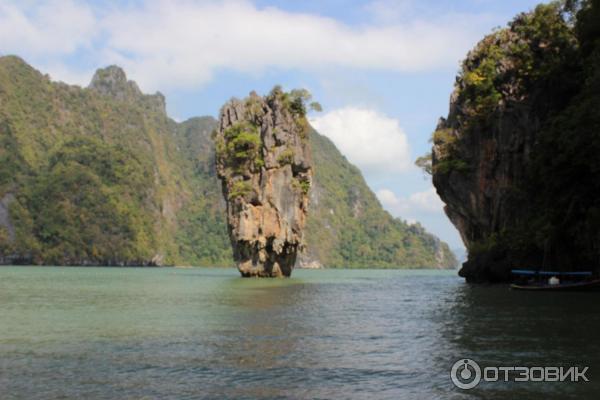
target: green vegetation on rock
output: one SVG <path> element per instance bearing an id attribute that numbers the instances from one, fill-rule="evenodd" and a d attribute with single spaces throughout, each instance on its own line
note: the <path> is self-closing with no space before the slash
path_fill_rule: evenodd
<path id="1" fill-rule="evenodd" d="M 242 171 L 248 168 L 259 168 L 264 166 L 261 149 L 261 141 L 258 127 L 249 123 L 240 123 L 224 131 L 224 139 L 217 139 L 216 146 L 216 151 L 218 156 L 227 161 L 227 167 L 236 172 Z"/>
<path id="2" fill-rule="evenodd" d="M 210 138 L 218 123 L 211 117 L 194 118 L 179 124 L 166 116 L 162 94 L 143 95 L 117 66 L 99 70 L 89 89 L 53 82 L 18 58 L 0 57 L 0 202 L 8 204 L 10 219 L 0 221 L 0 263 L 131 265 L 166 264 L 212 266 L 232 266 L 233 260 L 225 219 L 225 206 L 215 170 L 215 142 Z M 313 197 L 307 223 L 308 259 L 333 267 L 418 267 L 453 266 L 454 260 L 446 246 L 420 228 L 392 218 L 381 207 L 356 168 L 349 164 L 330 141 L 315 132 L 306 123 L 304 135 L 313 147 L 315 170 Z M 243 126 L 230 133 L 238 138 L 231 147 L 217 149 L 228 152 L 235 163 L 250 161 L 260 169 L 262 160 L 256 151 L 256 130 L 251 126 Z M 298 108 L 297 117 L 305 121 L 306 106 L 297 107 L 296 96 L 308 100 L 302 91 L 288 97 L 290 107 Z M 307 182 L 298 182 L 298 190 L 307 190 Z M 258 115 L 264 111 L 256 107 L 251 112 Z"/>
<path id="3" fill-rule="evenodd" d="M 29 180 L 17 200 L 23 207 L 12 215 L 18 234 L 22 237 L 29 237 L 30 251 L 34 261 L 55 264 L 83 263 L 87 260 L 92 263 L 109 264 L 120 264 L 123 259 L 129 264 L 146 264 L 152 261 L 156 242 L 151 215 L 144 212 L 144 202 L 149 201 L 151 193 L 147 190 L 152 186 L 151 168 L 144 165 L 134 154 L 116 146 L 104 143 L 96 138 L 82 136 L 70 140 L 59 147 L 50 157 L 48 165 Z M 30 227 L 32 231 L 23 231 L 24 227 Z"/>
<path id="4" fill-rule="evenodd" d="M 294 158 L 294 153 L 292 149 L 290 148 L 286 148 L 278 157 L 277 159 L 278 163 L 283 164 L 290 164 L 293 162 Z"/>
<path id="5" fill-rule="evenodd" d="M 113 67 L 98 71 L 89 89 L 53 82 L 16 57 L 0 57 L 0 88 L 3 100 L 0 104 L 0 141 L 5 145 L 0 155 L 4 162 L 0 164 L 0 196 L 12 195 L 16 199 L 10 203 L 11 224 L 15 230 L 14 240 L 9 240 L 10 251 L 2 255 L 5 262 L 53 264 L 129 264 L 178 263 L 186 261 L 181 257 L 181 245 L 175 241 L 179 232 L 178 211 L 193 198 L 193 168 L 180 154 L 178 147 L 178 125 L 165 115 L 162 95 L 143 95 L 133 82 L 128 82 L 120 69 Z"/>
<path id="6" fill-rule="evenodd" d="M 560 63 L 554 68 L 557 78 L 566 74 L 576 77 L 572 84 L 572 96 L 560 100 L 565 106 L 557 113 L 548 118 L 540 135 L 538 148 L 532 160 L 527 187 L 535 200 L 534 206 L 537 210 L 530 226 L 523 224 L 517 233 L 523 236 L 537 232 L 533 245 L 549 254 L 548 258 L 561 261 L 566 267 L 575 268 L 582 266 L 600 268 L 600 183 L 597 176 L 600 171 L 600 80 L 600 0 L 579 2 L 574 30 L 577 41 L 577 56 L 573 59 L 559 59 Z"/>
<path id="7" fill-rule="evenodd" d="M 308 194 L 311 187 L 311 185 L 310 181 L 303 179 L 299 179 L 293 178 L 292 183 L 293 187 L 305 194 Z"/>
<path id="8" fill-rule="evenodd" d="M 419 268 L 436 267 L 451 268 L 456 265 L 456 260 L 446 244 L 427 232 L 419 225 L 411 225 L 399 219 L 394 218 L 382 208 L 379 202 L 367 185 L 358 168 L 349 163 L 330 140 L 314 131 L 311 131 L 310 140 L 315 167 L 306 237 L 308 253 L 305 257 L 306 262 L 317 260 L 327 267 L 354 268 L 366 267 L 377 268 Z"/>
<path id="9" fill-rule="evenodd" d="M 253 189 L 251 183 L 247 181 L 236 181 L 232 186 L 231 190 L 229 194 L 229 199 L 231 200 L 235 199 L 239 197 L 244 197 L 252 193 Z"/>
<path id="10" fill-rule="evenodd" d="M 432 162 L 428 165 L 426 155 L 418 163 L 433 173 L 434 184 L 448 208 L 448 214 L 467 242 L 470 260 L 463 265 L 462 275 L 473 280 L 508 280 L 511 267 L 522 265 L 562 270 L 600 268 L 600 187 L 598 182 L 600 139 L 600 0 L 577 0 L 539 5 L 531 12 L 518 15 L 508 26 L 487 36 L 468 55 L 457 81 L 448 118 L 442 120 L 435 135 Z M 449 167 L 447 162 L 463 164 L 461 168 Z"/>

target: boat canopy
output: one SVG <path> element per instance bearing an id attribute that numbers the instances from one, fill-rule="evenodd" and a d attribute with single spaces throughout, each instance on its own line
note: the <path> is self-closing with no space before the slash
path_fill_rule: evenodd
<path id="1" fill-rule="evenodd" d="M 593 272 L 589 271 L 579 271 L 569 272 L 547 271 L 526 270 L 516 269 L 511 271 L 512 274 L 519 275 L 531 275 L 554 276 L 591 276 Z"/>

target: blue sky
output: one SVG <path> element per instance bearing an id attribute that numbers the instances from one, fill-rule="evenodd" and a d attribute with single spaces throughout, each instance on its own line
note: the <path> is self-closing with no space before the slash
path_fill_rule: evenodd
<path id="1" fill-rule="evenodd" d="M 503 26 L 517 13 L 530 10 L 540 1 L 532 0 L 420 0 L 306 0 L 302 1 L 262 0 L 210 1 L 170 0 L 75 1 L 69 0 L 1 0 L 0 5 L 0 53 L 18 55 L 54 79 L 86 86 L 95 69 L 110 64 L 118 64 L 147 92 L 161 91 L 166 96 L 169 115 L 178 120 L 200 115 L 217 115 L 220 106 L 232 96 L 243 97 L 253 90 L 263 94 L 279 83 L 286 88 L 303 87 L 309 89 L 324 108 L 323 113 L 311 115 L 313 125 L 334 141 L 350 161 L 358 165 L 385 208 L 394 215 L 410 222 L 417 221 L 455 248 L 463 247 L 458 234 L 443 214 L 442 205 L 430 182 L 413 164 L 415 158 L 430 150 L 428 140 L 440 116 L 447 115 L 449 98 L 460 62 L 477 41 L 496 27 Z"/>

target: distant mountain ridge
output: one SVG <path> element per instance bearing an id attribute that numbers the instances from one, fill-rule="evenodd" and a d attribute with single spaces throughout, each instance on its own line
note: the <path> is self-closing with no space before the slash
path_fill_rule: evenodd
<path id="1" fill-rule="evenodd" d="M 128 81 L 122 69 L 114 66 L 98 70 L 87 89 L 53 82 L 16 56 L 0 57 L 0 234 L 0 263 L 59 265 L 174 265 L 225 266 L 233 264 L 226 228 L 224 204 L 214 165 L 214 148 L 211 136 L 217 121 L 211 117 L 198 117 L 178 124 L 166 115 L 164 95 L 144 95 L 133 81 Z M 393 218 L 384 210 L 366 184 L 359 170 L 348 162 L 328 139 L 312 130 L 309 140 L 314 155 L 315 179 L 307 225 L 307 251 L 301 258 L 300 265 L 323 265 L 327 267 L 453 267 L 456 261 L 448 246 L 422 228 Z"/>

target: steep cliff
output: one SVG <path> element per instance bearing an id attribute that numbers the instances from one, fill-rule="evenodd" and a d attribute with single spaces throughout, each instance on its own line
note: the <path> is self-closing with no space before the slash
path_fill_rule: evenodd
<path id="1" fill-rule="evenodd" d="M 303 244 L 303 236 L 308 207 L 308 197 L 312 175 L 312 163 L 308 143 L 308 125 L 303 98 L 294 91 L 287 93 L 276 87 L 269 95 L 263 98 L 253 93 L 243 101 L 233 99 L 221 109 L 218 129 L 215 138 L 217 173 L 222 182 L 223 193 L 227 203 L 227 217 L 234 258 L 242 275 L 267 277 L 290 276 L 296 261 L 298 251 Z"/>
<path id="2" fill-rule="evenodd" d="M 598 1 L 568 2 L 566 9 L 557 3 L 538 6 L 534 11 L 519 15 L 505 28 L 488 35 L 467 56 L 451 97 L 449 116 L 440 120 L 433 138 L 431 170 L 435 187 L 446 206 L 446 214 L 458 229 L 470 255 L 459 273 L 470 281 L 506 281 L 513 267 L 564 269 L 597 267 L 600 260 L 597 193 L 598 183 L 589 174 L 597 169 L 597 158 L 591 150 L 598 149 L 598 113 L 592 107 L 598 104 Z"/>

